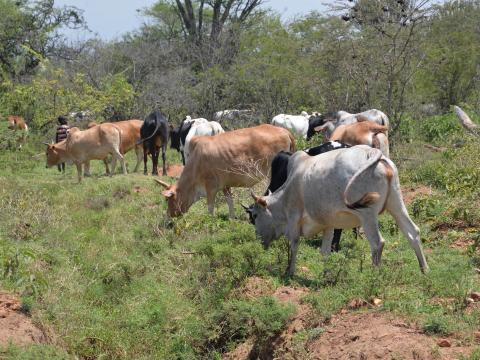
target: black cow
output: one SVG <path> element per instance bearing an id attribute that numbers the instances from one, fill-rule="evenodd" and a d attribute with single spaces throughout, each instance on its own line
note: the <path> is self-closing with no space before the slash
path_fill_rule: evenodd
<path id="1" fill-rule="evenodd" d="M 144 159 L 144 174 L 147 175 L 147 164 L 148 152 L 151 156 L 153 165 L 152 170 L 152 175 L 158 175 L 158 161 L 160 146 L 162 149 L 163 171 L 163 176 L 167 175 L 166 168 L 166 148 L 168 143 L 169 133 L 169 125 L 164 115 L 160 111 L 156 110 L 148 115 L 145 119 L 140 131 L 141 138 L 138 143 L 143 143 Z"/>
<path id="2" fill-rule="evenodd" d="M 268 195 L 270 192 L 274 192 L 284 184 L 288 176 L 288 164 L 292 153 L 283 151 L 281 151 L 273 158 L 271 168 L 271 178 L 270 183 L 264 195 Z M 331 141 L 315 147 L 304 150 L 309 156 L 314 156 L 337 149 L 350 147 L 350 145 L 337 141 Z M 334 236 L 332 242 L 332 250 L 336 252 L 340 250 L 339 244 L 342 231 L 341 229 L 334 229 Z M 255 224 L 255 220 L 252 215 L 253 204 L 248 207 L 242 205 L 248 214 L 250 223 Z"/>
<path id="3" fill-rule="evenodd" d="M 307 141 L 311 139 L 316 133 L 314 129 L 319 126 L 322 126 L 325 122 L 326 120 L 324 115 L 311 115 L 309 118 L 309 124 L 307 132 Z"/>
<path id="4" fill-rule="evenodd" d="M 185 163 L 184 148 L 185 142 L 186 136 L 187 136 L 193 124 L 194 123 L 190 121 L 186 123 L 184 119 L 179 127 L 173 130 L 172 129 L 171 140 L 171 148 L 176 150 L 181 153 L 183 166 Z"/>

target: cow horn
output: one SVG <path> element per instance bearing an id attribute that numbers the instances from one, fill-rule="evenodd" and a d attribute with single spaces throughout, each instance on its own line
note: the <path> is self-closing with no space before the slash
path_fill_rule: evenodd
<path id="1" fill-rule="evenodd" d="M 45 145 L 49 146 L 52 144 L 45 142 L 42 143 Z"/>
<path id="2" fill-rule="evenodd" d="M 254 194 L 253 190 L 251 190 L 251 195 L 255 202 L 257 202 L 260 198 L 260 197 Z"/>
<path id="3" fill-rule="evenodd" d="M 247 211 L 250 210 L 250 207 L 245 205 L 242 203 L 241 202 L 241 206 Z"/>
<path id="4" fill-rule="evenodd" d="M 327 125 L 320 125 L 322 126 L 318 126 L 314 128 L 315 133 L 316 132 L 320 132 L 324 130 L 326 126 Z"/>
<path id="5" fill-rule="evenodd" d="M 154 179 L 157 183 L 164 187 L 168 189 L 170 186 L 171 185 L 158 179 Z"/>

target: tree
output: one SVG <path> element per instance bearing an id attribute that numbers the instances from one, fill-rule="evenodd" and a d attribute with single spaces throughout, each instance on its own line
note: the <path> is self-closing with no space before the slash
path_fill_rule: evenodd
<path id="1" fill-rule="evenodd" d="M 35 1 L 21 0 L 0 0 L 0 46 L 0 76 L 19 76 L 31 73 L 44 59 L 54 55 L 58 55 L 58 46 L 64 37 L 58 31 L 61 27 L 78 28 L 86 26 L 81 11 L 75 7 L 67 6 L 59 8 L 54 6 L 54 0 L 39 0 Z"/>
<path id="2" fill-rule="evenodd" d="M 435 12 L 431 19 L 431 24 L 428 34 L 428 42 L 425 47 L 426 57 L 426 62 L 419 75 L 417 83 L 422 96 L 425 101 L 436 103 L 443 111 L 449 110 L 450 106 L 469 100 L 480 105 L 479 89 L 480 69 L 478 65 L 480 61 L 480 34 L 478 24 L 478 20 L 480 16 L 480 6 L 478 1 L 453 1 L 436 7 Z"/>
<path id="3" fill-rule="evenodd" d="M 238 49 L 238 42 L 239 33 L 242 29 L 251 25 L 249 21 L 254 15 L 262 13 L 259 8 L 263 0 L 168 0 L 161 0 L 145 13 L 156 20 L 157 32 L 171 40 L 175 35 L 181 34 L 187 48 L 185 54 L 193 60 L 194 67 L 203 70 L 218 64 L 230 64 Z M 176 20 L 171 16 L 176 13 Z"/>
<path id="4" fill-rule="evenodd" d="M 426 39 L 425 35 L 431 13 L 430 0 L 338 0 L 332 10 L 342 15 L 342 19 L 350 24 L 351 28 L 350 40 L 351 48 L 347 58 L 350 63 L 350 73 L 357 86 L 357 90 L 362 98 L 361 108 L 378 107 L 385 111 L 392 119 L 392 132 L 397 129 L 408 106 L 406 102 L 409 88 L 415 75 L 424 61 L 423 46 Z"/>

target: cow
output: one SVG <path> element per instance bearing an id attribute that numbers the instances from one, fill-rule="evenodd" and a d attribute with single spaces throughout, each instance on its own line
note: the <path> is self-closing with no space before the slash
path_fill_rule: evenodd
<path id="1" fill-rule="evenodd" d="M 136 154 L 137 161 L 133 172 L 137 172 L 143 157 L 143 147 L 137 143 L 140 138 L 140 130 L 144 120 L 134 119 L 125 120 L 112 123 L 116 126 L 121 129 L 121 144 L 120 151 L 122 155 L 124 155 L 131 150 L 134 149 Z M 95 122 L 90 122 L 87 126 L 88 129 L 100 125 Z M 106 168 L 106 174 L 109 175 L 110 173 L 107 160 L 105 157 L 104 161 Z M 85 169 L 86 170 L 85 175 L 88 176 L 90 175 L 89 170 L 89 165 L 87 162 Z"/>
<path id="2" fill-rule="evenodd" d="M 389 157 L 388 127 L 380 125 L 371 121 L 361 121 L 363 122 L 358 122 L 347 125 L 341 125 L 335 129 L 330 138 L 331 141 L 339 141 L 351 145 L 351 146 L 364 144 L 376 148 L 380 149 L 385 156 Z"/>
<path id="3" fill-rule="evenodd" d="M 328 113 L 320 116 L 318 121 L 318 125 L 314 129 L 315 132 L 323 132 L 327 140 L 329 140 L 334 130 L 338 127 L 342 125 L 346 125 L 358 122 L 367 121 L 371 121 L 383 126 L 389 127 L 389 120 L 386 114 L 379 110 L 375 109 L 371 109 L 360 113 L 354 114 L 349 113 L 345 111 L 340 111 L 332 113 Z"/>
<path id="4" fill-rule="evenodd" d="M 295 151 L 295 139 L 288 130 L 265 124 L 256 127 L 240 129 L 212 136 L 202 136 L 194 137 L 190 143 L 190 159 L 186 164 L 177 184 L 171 185 L 159 180 L 155 180 L 167 189 L 162 193 L 168 201 L 168 216 L 176 217 L 187 212 L 194 202 L 198 200 L 200 196 L 206 194 L 209 213 L 213 215 L 215 197 L 218 191 L 223 190 L 229 209 L 229 215 L 232 219 L 235 215 L 230 188 L 235 187 L 250 187 L 256 184 L 269 172 L 271 160 L 280 151 Z"/>
<path id="5" fill-rule="evenodd" d="M 121 153 L 122 130 L 114 124 L 109 123 L 105 123 L 82 131 L 75 127 L 71 128 L 66 140 L 60 142 L 55 144 L 46 144 L 47 148 L 46 152 L 47 158 L 47 168 L 63 162 L 73 162 L 77 168 L 78 182 L 80 183 L 82 179 L 82 164 L 85 164 L 85 172 L 89 172 L 89 160 L 104 160 L 109 154 L 113 156 L 112 165 L 112 175 L 114 172 L 117 158 L 120 162 L 125 175 L 127 173 L 123 156 Z"/>
<path id="6" fill-rule="evenodd" d="M 292 153 L 283 151 L 281 151 L 272 160 L 270 176 L 271 180 L 264 195 L 268 195 L 274 192 L 284 184 L 288 176 L 288 165 Z M 309 156 L 315 156 L 333 150 L 350 147 L 350 145 L 336 141 L 331 141 L 318 146 L 304 150 Z M 332 242 L 332 249 L 337 253 L 340 249 L 339 244 L 342 231 L 341 229 L 334 229 L 334 236 Z M 255 225 L 255 221 L 252 215 L 253 208 L 253 204 L 248 207 L 242 204 L 242 206 L 248 214 L 250 223 Z"/>
<path id="7" fill-rule="evenodd" d="M 185 156 L 185 144 L 186 138 L 189 132 L 193 125 L 198 124 L 208 123 L 209 121 L 204 118 L 200 118 L 192 119 L 189 115 L 185 118 L 177 129 L 170 128 L 171 132 L 171 148 L 175 149 L 181 153 L 183 166 L 186 160 Z"/>
<path id="8" fill-rule="evenodd" d="M 10 115 L 11 116 L 7 116 L 8 128 L 14 131 L 16 135 L 15 136 L 15 137 L 18 142 L 18 148 L 21 149 L 27 138 L 29 130 L 29 128 L 23 117 Z M 19 136 L 16 136 L 18 132 Z"/>
<path id="9" fill-rule="evenodd" d="M 188 160 L 190 152 L 189 148 L 191 140 L 196 136 L 211 136 L 219 134 L 225 132 L 222 127 L 218 122 L 214 121 L 209 121 L 205 123 L 193 123 L 190 128 L 186 137 L 185 138 L 184 147 L 183 147 L 185 163 Z"/>
<path id="10" fill-rule="evenodd" d="M 336 150 L 312 157 L 301 151 L 294 153 L 289 162 L 288 172 L 289 176 L 285 184 L 274 193 L 267 196 L 257 196 L 251 192 L 255 202 L 252 213 L 255 223 L 256 234 L 267 248 L 273 240 L 284 234 L 290 240 L 290 253 L 287 274 L 291 276 L 295 273 L 296 255 L 300 236 L 311 237 L 322 231 L 324 235 L 321 250 L 324 255 L 331 253 L 331 243 L 334 229 L 352 228 L 362 226 L 370 245 L 373 265 L 380 266 L 384 240 L 379 232 L 378 215 L 386 209 L 394 218 L 400 229 L 409 241 L 416 254 L 421 270 L 426 273 L 428 267 L 421 245 L 419 229 L 410 218 L 402 198 L 397 168 L 392 161 L 382 155 L 381 151 L 364 145 L 359 145 L 349 148 Z"/>
<path id="11" fill-rule="evenodd" d="M 285 128 L 291 131 L 294 135 L 303 137 L 308 140 L 315 134 L 315 127 L 319 126 L 323 124 L 323 119 L 319 113 L 315 113 L 311 115 L 304 111 L 302 111 L 301 115 L 295 115 L 281 114 L 277 115 L 272 119 L 271 124 L 280 127 Z"/>
<path id="12" fill-rule="evenodd" d="M 160 147 L 162 148 L 163 176 L 167 175 L 166 166 L 166 148 L 168 143 L 169 133 L 169 126 L 166 118 L 159 110 L 155 110 L 145 118 L 144 122 L 140 130 L 141 139 L 136 144 L 143 144 L 144 160 L 144 174 L 147 175 L 147 163 L 148 155 L 150 152 L 152 159 L 152 175 L 158 175 L 158 160 Z"/>
<path id="13" fill-rule="evenodd" d="M 213 120 L 218 122 L 222 122 L 222 120 L 229 120 L 231 121 L 236 120 L 243 116 L 247 115 L 251 115 L 253 112 L 252 110 L 248 110 L 246 109 L 242 110 L 234 109 L 227 109 L 229 110 L 224 110 L 215 112 L 213 115 Z"/>

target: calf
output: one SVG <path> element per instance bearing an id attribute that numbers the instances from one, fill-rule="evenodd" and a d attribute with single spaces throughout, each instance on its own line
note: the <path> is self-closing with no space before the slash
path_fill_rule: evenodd
<path id="1" fill-rule="evenodd" d="M 421 270 L 425 272 L 429 269 L 422 249 L 419 230 L 410 218 L 402 198 L 397 170 L 394 164 L 378 150 L 364 145 L 360 145 L 355 147 L 333 151 L 312 157 L 300 151 L 291 156 L 289 167 L 289 175 L 286 183 L 273 194 L 261 197 L 252 193 L 255 203 L 252 214 L 255 219 L 256 232 L 263 242 L 264 246 L 268 247 L 271 241 L 284 234 L 290 241 L 290 253 L 287 271 L 289 275 L 294 275 L 298 241 L 301 236 L 310 237 L 323 230 L 322 253 L 328 255 L 331 251 L 331 244 L 334 228 L 341 229 L 362 226 L 370 245 L 373 265 L 380 265 L 384 241 L 379 231 L 378 216 L 383 210 L 387 210 L 394 218 L 397 224 L 415 251 Z"/>
<path id="2" fill-rule="evenodd" d="M 215 136 L 199 136 L 192 139 L 190 143 L 190 159 L 186 164 L 177 184 L 171 185 L 159 180 L 156 181 L 167 189 L 162 193 L 168 200 L 168 215 L 174 217 L 186 213 L 193 203 L 198 200 L 201 195 L 206 194 L 209 212 L 213 215 L 215 195 L 219 190 L 223 190 L 228 204 L 230 217 L 234 217 L 234 210 L 230 187 L 250 187 L 259 182 L 261 178 L 268 174 L 271 161 L 279 151 L 295 151 L 295 140 L 288 130 L 265 124 L 256 127 L 241 129 L 219 134 Z"/>
<path id="3" fill-rule="evenodd" d="M 281 151 L 273 158 L 271 166 L 271 178 L 270 183 L 264 195 L 268 195 L 274 192 L 284 184 L 288 176 L 288 165 L 292 153 Z M 304 150 L 309 156 L 314 156 L 337 149 L 350 147 L 351 146 L 340 142 L 328 142 L 318 146 Z M 341 229 L 335 229 L 332 244 L 332 249 L 337 253 L 340 249 L 339 244 L 342 231 Z M 242 206 L 246 211 L 249 216 L 249 220 L 251 224 L 255 225 L 255 221 L 252 215 L 254 203 L 248 207 L 242 204 Z"/>
<path id="4" fill-rule="evenodd" d="M 351 145 L 351 146 L 364 144 L 376 148 L 380 149 L 385 156 L 389 158 L 388 128 L 370 121 L 361 121 L 363 122 L 358 122 L 347 125 L 341 125 L 335 129 L 330 138 L 331 141 L 339 141 Z"/>
<path id="5" fill-rule="evenodd" d="M 163 173 L 164 177 L 167 174 L 166 169 L 166 148 L 168 143 L 169 133 L 169 128 L 168 123 L 164 115 L 160 111 L 156 110 L 148 115 L 142 125 L 140 131 L 140 139 L 137 144 L 143 143 L 144 163 L 144 174 L 147 175 L 147 162 L 149 152 L 152 158 L 152 175 L 158 175 L 158 160 L 160 147 L 162 149 Z"/>

